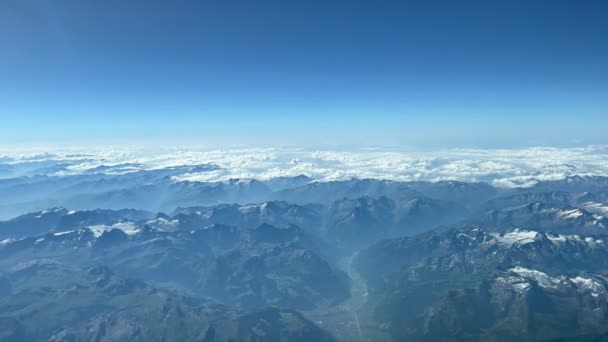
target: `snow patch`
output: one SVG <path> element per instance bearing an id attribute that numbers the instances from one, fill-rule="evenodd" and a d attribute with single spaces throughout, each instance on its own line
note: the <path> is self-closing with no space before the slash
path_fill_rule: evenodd
<path id="1" fill-rule="evenodd" d="M 547 238 L 554 243 L 558 243 L 565 242 L 568 240 L 568 237 L 564 235 L 558 235 L 550 234 L 546 234 Z"/>
<path id="2" fill-rule="evenodd" d="M 583 216 L 583 212 L 579 209 L 574 209 L 570 210 L 561 210 L 556 213 L 559 218 L 566 219 L 570 220 L 579 218 L 579 217 Z"/>
<path id="3" fill-rule="evenodd" d="M 525 291 L 529 289 L 531 285 L 529 283 L 525 282 L 522 282 L 518 283 L 512 284 L 514 289 L 515 289 L 521 292 Z"/>
<path id="4" fill-rule="evenodd" d="M 535 231 L 531 231 L 515 229 L 514 231 L 503 234 L 492 234 L 499 242 L 508 245 L 519 244 L 523 244 L 533 242 L 536 237 L 539 233 Z"/>
<path id="5" fill-rule="evenodd" d="M 52 235 L 56 236 L 59 236 L 68 234 L 73 232 L 75 231 L 64 231 L 60 232 L 57 232 Z"/>
<path id="6" fill-rule="evenodd" d="M 17 240 L 9 238 L 7 239 L 3 239 L 5 240 L 0 241 L 0 246 L 3 246 L 11 243 Z"/>
<path id="7" fill-rule="evenodd" d="M 508 270 L 525 278 L 533 280 L 541 286 L 547 288 L 556 288 L 561 282 L 563 278 L 555 278 L 550 276 L 543 272 L 537 270 L 529 269 L 519 266 L 514 267 Z"/>
<path id="8" fill-rule="evenodd" d="M 167 219 L 162 217 L 160 217 L 153 220 L 150 220 L 145 223 L 156 229 L 163 231 L 175 231 L 177 230 L 179 225 L 179 221 L 178 219 L 170 220 Z"/>
<path id="9" fill-rule="evenodd" d="M 604 203 L 592 202 L 587 202 L 583 204 L 582 203 L 581 207 L 590 212 L 595 214 L 604 216 L 608 216 L 608 205 L 602 204 Z"/>
<path id="10" fill-rule="evenodd" d="M 497 282 L 501 284 L 507 285 L 511 287 L 518 292 L 523 292 L 529 289 L 530 285 L 528 281 L 524 278 L 517 276 L 502 276 L 497 278 Z"/>
<path id="11" fill-rule="evenodd" d="M 109 231 L 113 229 L 118 229 L 122 230 L 125 234 L 130 235 L 136 234 L 141 230 L 132 222 L 119 222 L 112 225 L 96 225 L 85 227 L 91 230 L 96 238 L 100 237 L 105 231 Z"/>
<path id="12" fill-rule="evenodd" d="M 592 296 L 594 297 L 598 297 L 599 293 L 604 291 L 604 287 L 600 283 L 594 280 L 589 278 L 585 278 L 578 276 L 574 278 L 569 279 L 580 289 L 590 291 Z"/>

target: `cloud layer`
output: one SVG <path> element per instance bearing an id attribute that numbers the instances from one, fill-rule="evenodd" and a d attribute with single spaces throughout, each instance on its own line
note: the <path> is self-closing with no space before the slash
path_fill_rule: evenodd
<path id="1" fill-rule="evenodd" d="M 68 176 L 88 172 L 100 172 L 115 174 L 180 166 L 210 164 L 216 167 L 202 169 L 198 172 L 180 174 L 173 177 L 173 181 L 222 181 L 235 178 L 249 178 L 265 180 L 277 177 L 289 177 L 303 174 L 319 181 L 326 181 L 356 178 L 372 178 L 405 181 L 437 181 L 446 180 L 469 181 L 484 181 L 500 187 L 531 186 L 538 181 L 562 179 L 571 175 L 591 175 L 608 176 L 608 146 L 590 146 L 579 148 L 535 148 L 504 150 L 459 149 L 421 152 L 415 152 L 392 149 L 376 149 L 366 148 L 346 150 L 325 149 L 321 150 L 312 150 L 297 148 L 260 148 L 238 147 L 222 149 L 206 148 L 171 148 L 160 150 L 117 149 L 81 150 L 76 149 L 47 151 L 38 149 L 22 150 L 0 150 L 0 178 L 44 174 L 55 176 Z"/>

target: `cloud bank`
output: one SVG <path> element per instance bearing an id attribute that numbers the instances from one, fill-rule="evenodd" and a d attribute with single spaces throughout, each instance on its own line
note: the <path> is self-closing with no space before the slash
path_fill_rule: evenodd
<path id="1" fill-rule="evenodd" d="M 22 150 L 0 150 L 0 178 L 7 178 L 40 174 L 59 177 L 95 172 L 114 174 L 169 168 L 190 165 L 208 165 L 195 172 L 187 172 L 172 176 L 174 182 L 187 181 L 215 182 L 238 178 L 266 180 L 278 177 L 305 175 L 317 181 L 329 181 L 356 178 L 371 178 L 402 181 L 438 181 L 449 180 L 475 182 L 483 181 L 499 187 L 520 187 L 533 186 L 537 181 L 562 179 L 572 175 L 591 176 L 608 176 L 608 146 L 588 146 L 577 148 L 554 148 L 544 147 L 520 149 L 457 149 L 417 152 L 394 149 L 364 148 L 346 150 L 328 149 L 313 150 L 291 147 L 267 148 L 236 147 L 223 149 L 211 148 L 169 148 L 160 150 L 130 149 L 126 148 L 89 150 L 70 149 L 50 150 L 36 149 Z"/>

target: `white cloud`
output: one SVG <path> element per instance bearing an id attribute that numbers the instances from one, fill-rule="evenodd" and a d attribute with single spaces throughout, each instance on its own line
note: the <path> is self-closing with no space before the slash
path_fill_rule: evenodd
<path id="1" fill-rule="evenodd" d="M 539 181 L 562 179 L 570 175 L 593 175 L 608 176 L 608 146 L 589 146 L 582 148 L 553 148 L 501 149 L 458 149 L 418 152 L 383 149 L 323 150 L 309 150 L 298 148 L 261 148 L 239 147 L 221 149 L 205 148 L 170 148 L 159 150 L 143 150 L 114 148 L 82 151 L 77 149 L 48 151 L 40 150 L 0 150 L 0 160 L 16 168 L 34 160 L 45 165 L 53 165 L 61 162 L 71 164 L 63 170 L 48 171 L 50 174 L 61 175 L 77 174 L 102 165 L 110 166 L 128 163 L 134 164 L 127 170 L 147 169 L 151 170 L 186 165 L 214 164 L 220 168 L 205 172 L 187 173 L 175 176 L 174 181 L 221 181 L 233 178 L 253 178 L 264 180 L 276 177 L 296 176 L 303 174 L 320 181 L 340 180 L 354 178 L 373 178 L 403 181 L 437 181 L 446 180 L 469 181 L 484 181 L 501 187 L 532 186 Z"/>

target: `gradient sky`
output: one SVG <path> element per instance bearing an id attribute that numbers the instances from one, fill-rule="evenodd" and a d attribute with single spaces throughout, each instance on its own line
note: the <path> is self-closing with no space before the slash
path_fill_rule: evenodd
<path id="1" fill-rule="evenodd" d="M 0 145 L 153 143 L 164 144 L 199 143 L 203 144 L 398 145 L 421 147 L 499 147 L 588 145 L 608 143 L 608 1 L 394 1 L 114 1 L 0 0 Z"/>

